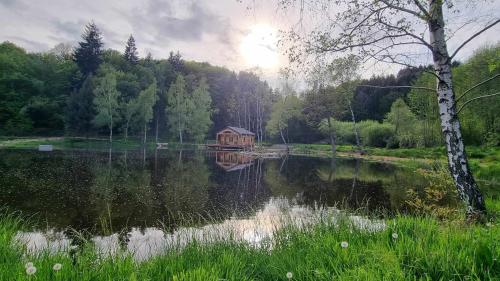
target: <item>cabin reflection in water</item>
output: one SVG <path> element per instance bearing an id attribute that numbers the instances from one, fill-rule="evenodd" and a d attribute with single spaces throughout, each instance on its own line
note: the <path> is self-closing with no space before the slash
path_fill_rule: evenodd
<path id="1" fill-rule="evenodd" d="M 227 172 L 235 171 L 243 169 L 252 165 L 254 159 L 252 156 L 236 152 L 224 151 L 219 151 L 215 153 L 216 157 L 216 164 L 222 168 Z"/>

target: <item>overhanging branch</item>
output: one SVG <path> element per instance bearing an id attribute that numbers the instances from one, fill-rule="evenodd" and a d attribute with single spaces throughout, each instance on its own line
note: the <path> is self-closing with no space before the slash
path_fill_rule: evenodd
<path id="1" fill-rule="evenodd" d="M 366 85 L 357 85 L 357 87 L 377 88 L 383 89 L 400 88 L 408 88 L 413 89 L 424 90 L 429 91 L 436 92 L 436 90 L 431 88 L 414 86 L 384 86 Z"/>
<path id="2" fill-rule="evenodd" d="M 470 103 L 474 101 L 479 99 L 491 97 L 495 96 L 500 95 L 500 92 L 498 92 L 493 94 L 487 95 L 479 96 L 466 101 L 462 106 L 458 109 L 457 114 L 460 113 L 463 108 Z"/>
<path id="3" fill-rule="evenodd" d="M 468 39 L 461 44 L 454 52 L 450 57 L 449 61 L 450 60 L 451 61 L 460 50 L 462 48 L 468 43 L 476 37 L 485 31 L 494 26 L 500 22 L 500 19 L 497 19 L 497 20 L 490 24 L 485 27 L 479 31 L 477 32 Z"/>
<path id="4" fill-rule="evenodd" d="M 456 100 L 457 102 L 462 98 L 468 93 L 478 87 L 498 77 L 500 77 L 500 73 L 499 73 L 475 85 L 467 90 L 459 96 Z"/>

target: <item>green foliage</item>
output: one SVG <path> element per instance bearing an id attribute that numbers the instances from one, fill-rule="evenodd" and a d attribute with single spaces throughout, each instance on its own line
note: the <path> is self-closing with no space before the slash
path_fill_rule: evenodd
<path id="1" fill-rule="evenodd" d="M 87 137 L 92 127 L 92 121 L 95 114 L 95 110 L 93 104 L 94 95 L 93 90 L 95 82 L 93 76 L 89 74 L 84 81 L 80 89 L 72 92 L 68 100 L 68 104 L 66 108 L 66 128 L 68 133 L 76 135 L 84 135 Z"/>
<path id="2" fill-rule="evenodd" d="M 116 74 L 114 69 L 108 67 L 104 67 L 100 71 L 104 73 L 104 75 L 96 79 L 96 86 L 94 90 L 94 98 L 93 102 L 96 109 L 96 114 L 92 122 L 98 127 L 107 126 L 110 132 L 110 137 L 111 139 L 113 126 L 119 117 L 118 106 L 118 101 L 120 94 L 116 88 Z"/>
<path id="3" fill-rule="evenodd" d="M 454 182 L 450 175 L 449 169 L 445 165 L 437 163 L 430 169 L 418 169 L 417 173 L 425 178 L 429 182 L 422 192 L 414 189 L 407 190 L 407 196 L 406 203 L 408 210 L 415 214 L 428 215 L 435 217 L 442 220 L 450 220 L 458 216 L 457 206 L 459 206 L 456 188 L 454 186 Z"/>
<path id="4" fill-rule="evenodd" d="M 122 53 L 115 50 L 102 50 L 102 39 L 95 24 L 89 24 L 84 32 L 82 41 L 72 57 L 69 45 L 59 44 L 47 54 L 30 54 L 11 43 L 5 42 L 0 45 L 0 135 L 59 135 L 66 134 L 82 136 L 98 135 L 103 132 L 92 122 L 97 114 L 93 103 L 97 77 L 104 76 L 99 71 L 99 66 L 104 64 L 116 70 L 116 88 L 120 94 L 119 102 L 120 120 L 113 119 L 113 127 L 122 129 L 120 133 L 143 134 L 143 127 L 136 126 L 134 108 L 140 93 L 148 88 L 152 83 L 156 83 L 155 104 L 153 110 L 152 128 L 159 138 L 167 137 L 169 120 L 176 118 L 165 111 L 167 104 L 167 92 L 179 74 L 185 76 L 185 89 L 189 99 L 198 103 L 191 106 L 205 109 L 199 112 L 191 110 L 191 117 L 197 120 L 183 130 L 187 138 L 198 141 L 227 125 L 232 125 L 245 127 L 262 137 L 265 125 L 270 116 L 273 95 L 268 85 L 259 79 L 257 75 L 245 72 L 237 74 L 225 68 L 185 60 L 178 54 L 173 53 L 166 61 L 150 58 L 133 63 L 129 62 Z M 207 85 L 208 96 L 194 91 L 204 77 Z M 201 94 L 200 99 L 191 99 L 192 94 Z M 131 46 L 129 51 L 134 53 Z"/>
<path id="5" fill-rule="evenodd" d="M 302 102 L 297 96 L 293 95 L 282 97 L 280 96 L 277 101 L 273 104 L 272 111 L 270 119 L 267 124 L 266 131 L 272 136 L 281 136 L 284 142 L 286 142 L 283 136 L 284 132 L 289 128 L 290 120 L 302 118 Z"/>
<path id="6" fill-rule="evenodd" d="M 382 147 L 387 147 L 390 143 L 391 140 L 394 136 L 394 128 L 392 125 L 369 120 L 363 121 L 358 124 L 359 128 L 360 135 L 361 141 L 365 146 Z"/>
<path id="7" fill-rule="evenodd" d="M 213 112 L 212 107 L 212 102 L 207 83 L 206 79 L 202 78 L 198 86 L 193 92 L 190 98 L 192 99 L 193 107 L 189 121 L 187 125 L 187 133 L 193 138 L 196 143 L 202 143 L 205 138 L 212 123 L 211 116 Z"/>
<path id="8" fill-rule="evenodd" d="M 183 135 L 186 129 L 186 125 L 188 121 L 188 114 L 193 110 L 193 106 L 192 102 L 187 95 L 186 84 L 184 77 L 182 75 L 178 75 L 175 82 L 170 87 L 167 93 L 167 103 L 166 112 L 169 117 L 167 121 L 170 131 L 172 135 L 177 135 L 179 143 L 183 143 Z"/>
<path id="9" fill-rule="evenodd" d="M 144 143 L 146 142 L 146 138 L 147 128 L 148 125 L 151 121 L 153 117 L 153 107 L 156 101 L 156 81 L 154 81 L 148 88 L 140 92 L 136 100 L 130 101 L 126 106 L 128 110 L 130 105 L 133 109 L 132 109 L 136 116 L 135 121 L 139 128 L 142 128 L 144 133 Z"/>
<path id="10" fill-rule="evenodd" d="M 495 145 L 499 143 L 500 127 L 500 123 L 498 115 L 500 111 L 500 95 L 483 99 L 479 99 L 469 104 L 461 111 L 459 115 L 462 127 L 462 133 L 466 144 L 485 145 Z M 478 50 L 465 62 L 453 68 L 453 73 L 456 99 L 460 97 L 470 88 L 491 77 L 500 73 L 500 63 L 498 59 L 500 52 L 500 44 L 483 47 Z M 409 95 L 409 105 L 412 110 L 423 123 L 422 136 L 426 146 L 438 145 L 442 143 L 441 138 L 439 116 L 436 102 L 435 101 L 435 95 L 426 91 L 418 90 L 412 90 Z M 461 107 L 467 100 L 484 95 L 497 93 L 500 88 L 500 78 L 496 78 L 470 91 L 457 101 L 457 109 Z M 429 74 L 424 74 L 413 85 L 434 88 L 435 86 L 435 77 Z"/>
<path id="11" fill-rule="evenodd" d="M 64 117 L 62 113 L 66 103 L 66 99 L 71 90 L 71 77 L 76 74 L 76 67 L 71 60 L 51 54 L 28 54 L 22 49 L 9 42 L 3 42 L 0 47 L 0 134 L 7 135 L 45 134 L 62 134 L 64 127 Z"/>
<path id="12" fill-rule="evenodd" d="M 386 121 L 393 126 L 395 139 L 399 147 L 415 147 L 419 146 L 422 142 L 420 134 L 421 128 L 421 124 L 420 123 L 403 100 L 404 99 L 398 99 L 393 103 L 391 107 L 391 111 L 387 114 Z"/>

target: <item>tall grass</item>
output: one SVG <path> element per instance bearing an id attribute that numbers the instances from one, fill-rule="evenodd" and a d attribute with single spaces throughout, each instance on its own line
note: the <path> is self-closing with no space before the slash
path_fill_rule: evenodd
<path id="1" fill-rule="evenodd" d="M 459 221 L 443 222 L 427 216 L 414 217 L 401 215 L 387 220 L 383 230 L 369 231 L 355 227 L 348 217 L 327 218 L 307 227 L 301 227 L 292 224 L 278 231 L 274 237 L 272 243 L 264 243 L 259 247 L 229 239 L 208 244 L 194 241 L 184 247 L 167 251 L 161 255 L 142 262 L 134 261 L 132 254 L 114 255 L 100 255 L 91 242 L 85 242 L 76 250 L 53 254 L 42 252 L 34 257 L 25 255 L 21 245 L 12 244 L 13 238 L 17 231 L 23 228 L 23 222 L 16 216 L 3 214 L 0 220 L 0 280 L 215 280 L 288 280 L 287 273 L 292 273 L 292 280 L 498 280 L 500 276 L 500 264 L 498 259 L 500 254 L 500 227 L 496 218 L 487 225 L 472 225 Z M 32 262 L 37 269 L 35 275 L 27 276 L 25 262 Z M 497 201 L 488 200 L 491 212 L 497 212 L 500 206 Z M 62 263 L 62 268 L 59 272 L 51 269 L 55 263 Z M 345 249 L 341 245 L 343 240 L 349 244 Z"/>

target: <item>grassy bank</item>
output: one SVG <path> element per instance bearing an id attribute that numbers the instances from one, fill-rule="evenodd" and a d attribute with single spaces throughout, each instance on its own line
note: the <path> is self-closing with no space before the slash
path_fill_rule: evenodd
<path id="1" fill-rule="evenodd" d="M 61 137 L 21 138 L 9 138 L 5 137 L 0 139 L 0 148 L 23 149 L 37 149 L 40 144 L 52 144 L 56 150 L 70 149 L 110 149 L 110 143 L 108 139 L 94 138 Z M 143 147 L 140 139 L 129 138 L 128 140 L 117 138 L 113 140 L 111 147 L 117 150 L 134 149 L 138 149 Z M 185 144 L 181 145 L 176 143 L 169 143 L 168 147 L 173 149 L 184 148 L 196 148 L 198 145 L 190 144 Z M 146 144 L 148 149 L 152 149 L 156 147 L 156 143 L 150 141 Z"/>
<path id="2" fill-rule="evenodd" d="M 391 149 L 383 148 L 363 147 L 366 153 L 362 155 L 357 154 L 354 147 L 350 145 L 339 145 L 337 149 L 339 157 L 361 157 L 369 160 L 397 162 L 404 163 L 416 163 L 427 164 L 435 161 L 446 162 L 446 152 L 444 147 L 425 148 L 405 148 Z M 500 182 L 500 148 L 486 147 L 469 146 L 466 148 L 469 158 L 471 167 L 475 175 L 480 179 L 497 183 Z M 325 157 L 331 157 L 331 146 L 326 144 L 292 144 L 291 154 Z"/>
<path id="3" fill-rule="evenodd" d="M 35 257 L 23 256 L 21 247 L 11 244 L 15 232 L 26 227 L 18 217 L 3 215 L 0 219 L 0 280 L 201 280 L 288 280 L 287 273 L 293 274 L 291 280 L 500 280 L 500 228 L 497 219 L 491 218 L 488 225 L 471 225 L 459 220 L 444 222 L 428 217 L 398 216 L 386 221 L 386 230 L 373 232 L 356 229 L 346 218 L 333 223 L 331 219 L 306 229 L 291 227 L 278 231 L 272 247 L 257 248 L 237 242 L 224 242 L 208 245 L 193 243 L 181 250 L 173 251 L 141 263 L 135 262 L 129 254 L 108 259 L 98 255 L 90 242 L 86 242 L 71 254 L 42 254 Z M 32 262 L 37 271 L 31 276 L 27 275 L 25 267 L 26 262 Z M 490 213 L 498 213 L 500 206 L 498 202 L 488 201 Z M 57 263 L 63 265 L 59 271 L 54 271 L 53 266 Z M 343 241 L 349 244 L 345 247 L 341 246 Z"/>

